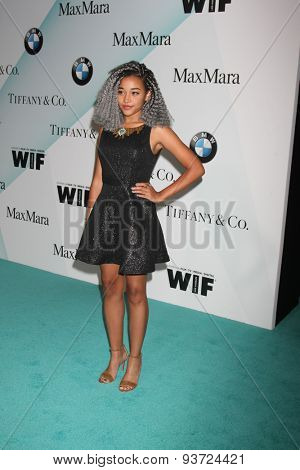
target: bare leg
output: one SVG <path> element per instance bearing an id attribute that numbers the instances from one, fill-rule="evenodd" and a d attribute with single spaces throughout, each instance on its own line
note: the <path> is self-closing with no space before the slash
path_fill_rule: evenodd
<path id="1" fill-rule="evenodd" d="M 101 272 L 101 276 L 103 292 L 103 297 L 104 317 L 110 345 L 112 350 L 116 350 L 121 349 L 123 342 L 124 303 L 123 294 L 125 281 L 124 276 L 118 274 L 119 265 L 115 264 L 100 264 Z M 111 356 L 109 365 L 106 370 L 115 379 L 120 364 L 126 357 L 126 352 L 122 351 L 111 351 Z M 108 382 L 103 376 L 100 380 L 102 382 Z"/>
<path id="2" fill-rule="evenodd" d="M 140 352 L 141 352 L 147 326 L 149 313 L 148 302 L 146 292 L 146 275 L 131 275 L 126 277 L 127 294 L 129 305 L 129 324 L 130 346 L 130 354 L 133 356 L 139 356 Z M 138 358 L 129 356 L 126 372 L 122 380 L 128 380 L 137 383 L 141 368 L 141 357 Z M 133 387 L 126 385 L 119 386 L 123 390 Z"/>

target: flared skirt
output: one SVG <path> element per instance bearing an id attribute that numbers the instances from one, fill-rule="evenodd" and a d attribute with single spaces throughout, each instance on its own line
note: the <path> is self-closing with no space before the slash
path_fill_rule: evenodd
<path id="1" fill-rule="evenodd" d="M 170 261 L 161 225 L 156 210 L 156 204 L 148 199 L 140 197 L 130 191 L 130 187 L 116 186 L 104 183 L 102 189 L 91 211 L 85 226 L 74 258 L 89 264 L 115 263 L 120 265 L 118 274 L 127 275 L 147 274 L 155 271 L 155 264 Z"/>

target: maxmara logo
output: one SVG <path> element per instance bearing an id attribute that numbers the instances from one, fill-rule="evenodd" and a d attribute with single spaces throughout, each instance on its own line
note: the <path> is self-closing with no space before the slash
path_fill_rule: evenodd
<path id="1" fill-rule="evenodd" d="M 66 249 L 62 244 L 59 248 L 56 243 L 54 243 L 53 250 L 53 255 L 56 256 L 67 259 L 71 259 L 76 260 L 75 256 L 76 252 L 76 250 Z"/>
<path id="2" fill-rule="evenodd" d="M 212 291 L 215 280 L 213 276 L 209 274 L 196 271 L 189 270 L 185 270 L 186 272 L 170 269 L 172 268 L 167 268 L 169 283 L 170 287 L 181 291 L 190 292 L 201 295 L 207 297 L 208 291 Z"/>
<path id="3" fill-rule="evenodd" d="M 231 85 L 240 85 L 240 77 L 238 73 L 225 73 L 221 72 L 217 67 L 214 71 L 210 71 L 206 68 L 199 72 L 191 71 L 186 67 L 182 69 L 174 68 L 174 74 L 173 81 L 176 82 L 188 83 L 207 84 L 207 83 Z"/>
<path id="4" fill-rule="evenodd" d="M 223 12 L 224 14 L 226 8 L 228 4 L 231 4 L 231 0 L 182 0 L 183 3 L 184 13 L 188 14 L 193 12 L 198 13 L 203 13 L 204 9 L 205 5 L 206 7 L 206 11 L 210 12 L 208 13 Z"/>
<path id="5" fill-rule="evenodd" d="M 46 225 L 49 226 L 49 218 L 47 217 L 38 215 L 35 211 L 30 212 L 29 210 L 23 211 L 17 211 L 16 208 L 11 209 L 8 205 L 7 207 L 7 217 L 26 222 L 29 222 L 42 225 Z"/>
<path id="6" fill-rule="evenodd" d="M 109 3 L 97 3 L 93 1 L 88 2 L 84 1 L 79 4 L 74 5 L 69 2 L 64 3 L 62 2 L 59 3 L 59 16 L 65 16 L 86 15 L 92 15 L 105 14 L 110 13 L 109 7 Z"/>
<path id="7" fill-rule="evenodd" d="M 113 46 L 121 46 L 125 47 L 132 46 L 166 46 L 171 45 L 171 39 L 169 35 L 156 35 L 151 31 L 147 33 L 142 32 L 135 34 L 128 34 L 125 32 L 119 34 L 115 33 L 113 35 Z"/>

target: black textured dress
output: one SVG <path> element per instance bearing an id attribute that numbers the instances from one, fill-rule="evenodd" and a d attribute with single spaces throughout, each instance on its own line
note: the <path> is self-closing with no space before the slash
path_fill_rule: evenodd
<path id="1" fill-rule="evenodd" d="M 163 263 L 170 260 L 160 222 L 157 215 L 155 203 L 131 191 L 131 187 L 138 182 L 149 182 L 157 157 L 152 152 L 150 145 L 150 135 L 151 129 L 147 124 L 135 129 L 130 135 L 119 136 L 112 132 L 103 130 L 100 139 L 98 153 L 102 168 L 102 189 L 91 211 L 76 252 L 75 259 L 91 264 L 114 263 L 119 264 L 119 274 L 125 275 L 146 274 L 155 271 L 155 263 Z"/>

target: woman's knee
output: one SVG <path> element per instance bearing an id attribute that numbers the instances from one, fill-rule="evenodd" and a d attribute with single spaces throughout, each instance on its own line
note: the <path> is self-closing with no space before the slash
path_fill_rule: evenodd
<path id="1" fill-rule="evenodd" d="M 102 266 L 101 273 L 101 280 L 102 286 L 106 295 L 122 295 L 124 288 L 124 276 L 120 275 L 119 275 L 117 271 L 113 269 L 103 269 L 103 267 Z"/>
<path id="2" fill-rule="evenodd" d="M 146 297 L 146 293 L 145 288 L 144 286 L 127 286 L 126 293 L 127 291 L 127 296 L 130 303 L 137 304 L 145 301 Z"/>

